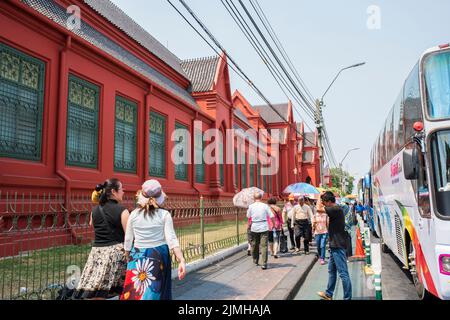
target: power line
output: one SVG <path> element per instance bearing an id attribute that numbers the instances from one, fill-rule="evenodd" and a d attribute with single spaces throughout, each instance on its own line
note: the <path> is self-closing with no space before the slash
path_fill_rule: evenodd
<path id="1" fill-rule="evenodd" d="M 258 0 L 254 0 L 261 14 L 261 16 L 258 13 L 258 11 L 253 4 L 252 0 L 249 1 L 257 13 L 264 26 L 268 32 L 286 62 L 303 89 L 304 89 L 307 95 L 311 100 L 314 105 L 314 99 L 311 94 L 304 82 L 299 75 L 297 70 L 294 66 L 289 56 L 286 52 L 283 45 L 279 39 L 271 24 L 259 3 Z M 262 16 L 264 20 L 260 17 Z M 268 30 L 267 25 L 269 28 Z"/>
<path id="2" fill-rule="evenodd" d="M 227 65 L 239 76 L 248 83 L 253 90 L 264 100 L 267 104 L 285 123 L 289 124 L 289 122 L 285 120 L 278 110 L 276 110 L 270 102 L 263 94 L 254 84 L 250 79 L 242 70 L 237 64 L 234 60 L 226 51 L 219 42 L 212 34 L 209 30 L 201 21 L 195 14 L 192 10 L 183 0 L 179 0 L 179 1 L 196 21 L 200 26 L 203 30 L 213 42 L 226 56 L 230 62 L 235 66 L 233 68 L 227 61 Z M 170 0 L 166 0 L 177 12 L 191 27 L 196 33 L 200 35 L 203 40 L 215 51 L 218 56 L 220 56 L 220 54 L 190 22 L 178 9 Z M 300 135 L 305 140 L 314 145 L 315 144 L 310 141 L 301 133 L 297 130 L 297 126 L 295 124 L 295 129 L 296 133 Z"/>
<path id="3" fill-rule="evenodd" d="M 266 65 L 272 75 L 279 86 L 287 98 L 290 99 L 281 85 L 277 78 L 278 77 L 285 87 L 298 103 L 301 104 L 294 92 L 293 93 L 286 81 L 283 77 L 270 56 L 258 40 L 253 32 L 241 14 L 232 1 L 228 2 L 228 0 L 221 0 L 223 5 L 242 32 L 258 54 Z M 303 121 L 307 125 L 310 130 L 312 130 L 308 125 L 296 108 L 293 109 L 297 114 Z M 313 115 L 309 109 L 305 109 L 306 114 L 308 115 L 311 120 L 313 120 Z M 275 76 L 274 71 L 276 74 Z"/>
<path id="4" fill-rule="evenodd" d="M 308 103 L 308 101 L 304 95 L 295 83 L 290 75 L 287 71 L 285 67 L 276 54 L 259 27 L 246 7 L 242 0 L 238 0 L 241 6 L 250 20 L 257 31 L 259 35 L 281 68 L 286 75 L 289 81 L 298 93 L 302 99 L 305 103 L 307 107 L 310 107 L 310 111 L 314 113 L 315 109 L 311 107 Z"/>

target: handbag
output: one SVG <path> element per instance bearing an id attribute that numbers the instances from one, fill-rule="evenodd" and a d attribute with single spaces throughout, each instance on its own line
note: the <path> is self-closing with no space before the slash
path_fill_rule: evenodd
<path id="1" fill-rule="evenodd" d="M 280 252 L 283 253 L 287 253 L 288 251 L 287 237 L 284 232 L 284 230 L 283 229 L 280 235 Z"/>

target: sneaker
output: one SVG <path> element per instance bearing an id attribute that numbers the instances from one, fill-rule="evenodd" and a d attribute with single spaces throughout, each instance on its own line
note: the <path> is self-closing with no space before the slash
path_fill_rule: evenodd
<path id="1" fill-rule="evenodd" d="M 277 259 L 278 259 L 278 255 L 274 255 L 274 258 Z"/>
<path id="2" fill-rule="evenodd" d="M 305 251 L 305 255 L 309 255 L 309 251 Z"/>
<path id="3" fill-rule="evenodd" d="M 318 295 L 324 300 L 332 300 L 332 297 L 328 296 L 326 293 L 321 291 L 322 292 L 317 292 Z"/>
<path id="4" fill-rule="evenodd" d="M 300 251 L 300 249 L 296 248 L 295 249 L 295 253 L 301 252 Z"/>
<path id="5" fill-rule="evenodd" d="M 266 270 L 267 269 L 267 265 L 265 264 L 261 266 L 262 271 L 263 270 Z"/>
<path id="6" fill-rule="evenodd" d="M 297 248 L 294 247 L 291 247 L 289 250 L 293 251 Z"/>
<path id="7" fill-rule="evenodd" d="M 325 264 L 325 261 L 322 259 L 320 259 L 320 264 L 323 265 Z"/>

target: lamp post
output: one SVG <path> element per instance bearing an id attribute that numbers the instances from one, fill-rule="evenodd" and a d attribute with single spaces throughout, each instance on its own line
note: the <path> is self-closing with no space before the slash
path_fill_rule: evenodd
<path id="1" fill-rule="evenodd" d="M 365 65 L 365 61 L 361 63 L 355 64 L 341 69 L 337 74 L 322 96 L 320 100 L 316 98 L 316 115 L 315 120 L 318 133 L 319 152 L 320 162 L 320 170 L 319 174 L 320 178 L 320 183 L 323 187 L 324 180 L 323 171 L 323 164 L 324 160 L 323 153 L 323 145 L 322 140 L 323 136 L 322 132 L 323 126 L 322 107 L 324 104 L 323 99 L 341 73 L 345 70 Z"/>
<path id="2" fill-rule="evenodd" d="M 351 151 L 359 150 L 361 148 L 354 148 L 347 151 L 347 152 L 341 161 L 340 160 L 339 166 L 341 173 L 341 192 L 344 193 L 344 189 L 343 180 L 344 175 L 342 166 L 343 162 Z"/>

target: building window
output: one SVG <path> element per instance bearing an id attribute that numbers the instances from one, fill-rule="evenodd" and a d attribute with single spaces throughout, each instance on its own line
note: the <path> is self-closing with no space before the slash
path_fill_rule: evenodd
<path id="1" fill-rule="evenodd" d="M 198 130 L 196 130 L 195 135 L 195 166 L 196 182 L 199 183 L 205 183 L 205 165 L 203 157 L 204 144 L 202 131 Z"/>
<path id="2" fill-rule="evenodd" d="M 0 43 L 0 157 L 7 157 L 30 160 L 41 160 L 41 151 L 44 87 L 45 64 L 41 61 Z"/>
<path id="3" fill-rule="evenodd" d="M 268 177 L 269 181 L 268 192 L 270 194 L 274 193 L 272 191 L 272 175 L 269 175 Z"/>
<path id="4" fill-rule="evenodd" d="M 238 152 L 237 148 L 235 148 L 234 153 L 234 170 L 235 178 L 236 188 L 239 189 L 239 173 L 238 156 Z"/>
<path id="5" fill-rule="evenodd" d="M 136 134 L 137 112 L 137 104 L 118 95 L 116 98 L 115 121 L 115 138 L 114 161 L 114 167 L 115 171 L 136 173 Z"/>
<path id="6" fill-rule="evenodd" d="M 98 124 L 99 102 L 99 87 L 93 84 L 72 75 L 69 78 L 67 127 L 66 154 L 66 161 L 67 165 L 92 168 L 97 168 L 98 150 Z"/>
<path id="7" fill-rule="evenodd" d="M 187 162 L 188 158 L 188 127 L 179 123 L 175 123 L 176 137 L 175 155 L 176 159 L 173 159 L 176 161 L 175 166 L 175 179 L 177 180 L 188 181 L 188 166 Z"/>
<path id="8" fill-rule="evenodd" d="M 247 188 L 247 171 L 246 158 L 246 154 L 244 150 L 242 151 L 241 168 L 241 175 L 242 189 Z"/>
<path id="9" fill-rule="evenodd" d="M 309 163 L 313 162 L 313 159 L 314 151 L 304 151 L 302 155 L 302 161 L 305 163 Z"/>
<path id="10" fill-rule="evenodd" d="M 248 185 L 251 187 L 255 186 L 255 178 L 254 180 L 255 172 L 254 157 L 250 155 L 249 168 L 250 179 L 249 180 L 250 184 Z"/>
<path id="11" fill-rule="evenodd" d="M 262 189 L 261 188 L 261 162 L 258 161 L 257 170 L 256 169 L 257 184 L 258 188 Z"/>
<path id="12" fill-rule="evenodd" d="M 268 192 L 267 189 L 267 176 L 265 175 L 262 176 L 263 182 L 263 188 L 264 192 Z"/>
<path id="13" fill-rule="evenodd" d="M 220 182 L 221 186 L 224 186 L 224 153 L 223 138 L 223 134 L 221 134 L 219 140 L 219 164 Z"/>
<path id="14" fill-rule="evenodd" d="M 149 163 L 149 175 L 155 177 L 159 177 L 166 178 L 166 118 L 163 116 L 155 112 L 151 112 L 150 117 L 150 130 Z"/>

